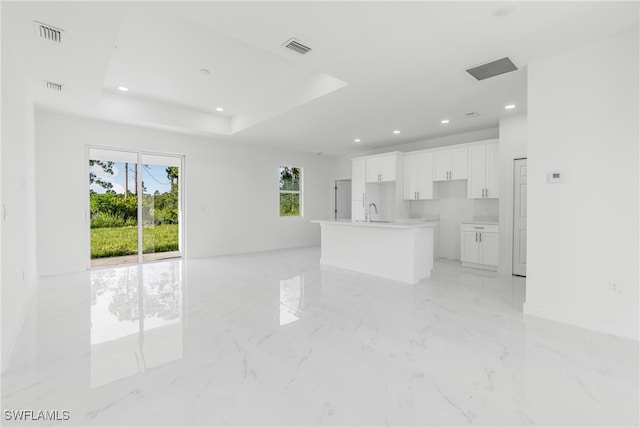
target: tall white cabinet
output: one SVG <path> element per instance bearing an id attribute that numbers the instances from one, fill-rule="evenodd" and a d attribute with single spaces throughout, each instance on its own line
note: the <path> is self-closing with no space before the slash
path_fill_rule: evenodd
<path id="1" fill-rule="evenodd" d="M 386 153 L 352 159 L 352 220 L 363 221 L 367 219 L 370 203 L 376 204 L 377 214 L 372 209 L 372 220 L 394 220 L 400 218 L 406 218 L 407 214 L 403 199 L 403 154 L 399 152 Z"/>
<path id="2" fill-rule="evenodd" d="M 489 143 L 471 146 L 468 150 L 469 174 L 467 192 L 469 198 L 499 198 L 499 150 L 497 141 Z"/>
<path id="3" fill-rule="evenodd" d="M 365 211 L 366 189 L 366 159 L 363 158 L 359 159 L 354 159 L 352 162 L 352 220 L 361 221 L 365 219 L 366 209 Z"/>

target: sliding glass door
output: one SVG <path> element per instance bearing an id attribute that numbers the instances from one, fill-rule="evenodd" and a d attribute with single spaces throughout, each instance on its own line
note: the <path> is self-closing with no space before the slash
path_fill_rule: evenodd
<path id="1" fill-rule="evenodd" d="M 149 261 L 168 258 L 180 257 L 182 244 L 181 219 L 182 211 L 181 194 L 182 157 L 129 151 L 89 148 L 89 159 L 90 247 L 92 267 Z"/>
<path id="2" fill-rule="evenodd" d="M 142 154 L 142 225 L 143 261 L 180 257 L 180 193 L 179 189 L 181 166 L 181 158 L 147 154 Z"/>

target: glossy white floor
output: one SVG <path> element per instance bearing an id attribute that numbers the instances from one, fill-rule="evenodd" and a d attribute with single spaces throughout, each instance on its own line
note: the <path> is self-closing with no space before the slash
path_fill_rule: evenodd
<path id="1" fill-rule="evenodd" d="M 172 260 L 139 266 L 115 267 L 41 280 L 31 313 L 2 383 L 2 410 L 69 411 L 69 421 L 24 422 L 30 425 L 385 425 L 638 425 L 638 343 L 569 326 L 522 316 L 525 283 L 519 280 L 461 268 L 456 262 L 437 262 L 432 277 L 413 286 L 338 269 L 319 267 L 319 248 L 299 249 L 185 262 Z M 16 424 L 3 412 L 3 425 Z"/>

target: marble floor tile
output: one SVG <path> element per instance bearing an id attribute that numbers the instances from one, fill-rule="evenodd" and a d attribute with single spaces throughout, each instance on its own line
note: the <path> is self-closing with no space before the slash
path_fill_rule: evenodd
<path id="1" fill-rule="evenodd" d="M 27 320 L 2 381 L 3 425 L 172 425 L 639 425 L 638 342 L 522 315 L 525 280 L 461 267 L 458 262 L 436 261 L 432 277 L 412 285 L 319 265 L 319 248 L 313 247 L 199 260 L 167 260 L 147 264 L 95 269 L 89 272 L 41 279 Z M 46 419 L 16 421 L 17 416 Z"/>

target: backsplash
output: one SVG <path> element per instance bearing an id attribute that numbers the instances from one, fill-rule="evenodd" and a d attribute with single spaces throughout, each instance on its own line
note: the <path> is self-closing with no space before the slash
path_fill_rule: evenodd
<path id="1" fill-rule="evenodd" d="M 421 219 L 439 219 L 438 234 L 436 245 L 436 257 L 456 260 L 460 260 L 460 223 L 477 220 L 498 221 L 499 209 L 499 199 L 470 199 L 466 197 L 467 191 L 467 180 L 459 181 L 439 182 L 434 184 L 434 195 L 439 198 L 433 200 L 409 201 L 410 207 L 409 213 L 410 218 Z"/>

